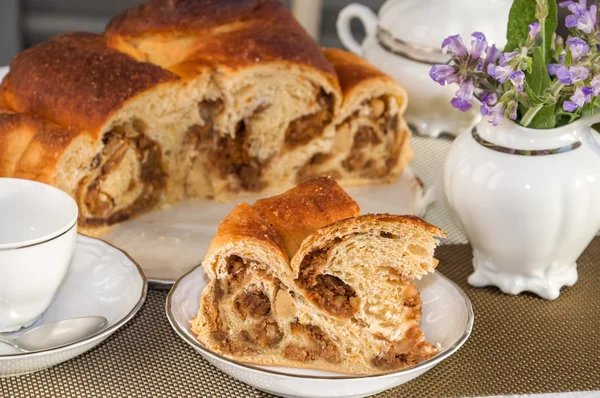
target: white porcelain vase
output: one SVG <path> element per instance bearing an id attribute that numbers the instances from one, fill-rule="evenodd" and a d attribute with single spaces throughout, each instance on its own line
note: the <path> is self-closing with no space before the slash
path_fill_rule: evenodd
<path id="1" fill-rule="evenodd" d="M 446 158 L 444 182 L 447 199 L 472 246 L 474 271 L 467 281 L 475 287 L 496 286 L 506 293 L 514 295 L 528 290 L 546 299 L 557 299 L 563 286 L 572 286 L 578 279 L 576 261 L 600 228 L 600 148 L 596 140 L 597 133 L 590 127 L 594 121 L 582 120 L 560 128 L 541 130 L 524 128 L 509 120 L 502 120 L 498 126 L 493 126 L 484 118 L 472 132 L 463 132 L 454 142 Z"/>

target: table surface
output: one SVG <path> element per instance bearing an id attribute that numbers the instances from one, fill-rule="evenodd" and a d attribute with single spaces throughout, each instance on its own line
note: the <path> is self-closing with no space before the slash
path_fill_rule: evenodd
<path id="1" fill-rule="evenodd" d="M 564 289 L 561 298 L 551 303 L 526 294 L 515 297 L 504 296 L 496 288 L 476 289 L 465 284 L 470 268 L 470 249 L 466 244 L 466 237 L 454 222 L 443 195 L 442 173 L 445 154 L 452 140 L 415 137 L 413 143 L 416 155 L 412 167 L 428 187 L 436 187 L 436 199 L 425 218 L 449 232 L 449 237 L 438 250 L 439 270 L 462 287 L 473 302 L 476 318 L 473 334 L 465 346 L 454 355 L 423 376 L 399 388 L 383 393 L 381 397 L 422 396 L 508 396 L 503 394 L 537 394 L 541 397 L 585 397 L 600 396 L 600 341 L 597 336 L 600 302 L 600 275 L 594 268 L 600 256 L 600 238 L 595 239 L 580 260 L 580 282 L 571 288 Z M 79 357 L 48 370 L 20 377 L 0 379 L 0 397 L 43 397 L 48 396 L 81 397 L 176 397 L 191 396 L 214 397 L 265 397 L 270 396 L 233 379 L 214 368 L 177 336 L 168 323 L 164 311 L 165 291 L 150 291 L 145 305 L 137 316 L 100 346 Z"/>
<path id="2" fill-rule="evenodd" d="M 476 320 L 471 337 L 459 351 L 422 376 L 398 388 L 382 393 L 379 397 L 433 397 L 496 396 L 504 394 L 525 394 L 600 390 L 600 345 L 597 338 L 598 312 L 600 305 L 600 275 L 597 271 L 597 260 L 600 255 L 600 238 L 596 238 L 580 259 L 580 280 L 576 286 L 562 290 L 561 299 L 551 302 L 526 294 L 509 298 L 494 288 L 478 289 L 466 285 L 466 277 L 470 271 L 471 252 L 468 245 L 446 245 L 438 249 L 439 271 L 457 283 L 472 301 Z M 0 379 L 0 397 L 160 397 L 171 398 L 188 396 L 211 397 L 271 397 L 221 373 L 179 338 L 171 328 L 165 314 L 166 291 L 150 291 L 145 305 L 134 319 L 96 348 L 74 359 L 47 370 L 15 378 Z"/>

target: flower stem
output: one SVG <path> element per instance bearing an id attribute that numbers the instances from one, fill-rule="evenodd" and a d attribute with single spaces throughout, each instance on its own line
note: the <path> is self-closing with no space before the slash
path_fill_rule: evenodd
<path id="1" fill-rule="evenodd" d="M 539 111 L 543 108 L 544 104 L 539 104 L 534 107 L 529 109 L 524 115 L 521 120 L 521 125 L 525 127 L 527 127 L 533 120 Z"/>
<path id="2" fill-rule="evenodd" d="M 547 0 L 537 0 L 536 15 L 540 23 L 540 31 L 538 37 L 542 37 L 542 42 L 540 47 L 542 52 L 543 61 L 547 62 L 546 45 L 546 20 L 548 13 L 548 4 Z"/>
<path id="3" fill-rule="evenodd" d="M 559 81 L 557 81 L 559 80 L 555 81 L 551 87 L 551 92 L 554 98 L 555 97 L 556 97 L 565 85 Z"/>

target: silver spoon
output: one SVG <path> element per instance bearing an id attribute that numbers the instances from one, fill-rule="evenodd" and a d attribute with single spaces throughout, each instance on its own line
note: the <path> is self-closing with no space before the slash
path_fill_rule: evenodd
<path id="1" fill-rule="evenodd" d="M 106 318 L 99 316 L 84 317 L 68 319 L 45 324 L 36 327 L 16 337 L 0 336 L 0 342 L 7 344 L 23 352 L 30 352 L 50 349 L 73 343 L 91 336 L 103 329 L 108 323 Z"/>

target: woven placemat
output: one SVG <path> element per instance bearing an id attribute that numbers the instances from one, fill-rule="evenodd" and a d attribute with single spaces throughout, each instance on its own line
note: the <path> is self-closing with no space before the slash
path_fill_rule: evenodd
<path id="1" fill-rule="evenodd" d="M 468 243 L 468 239 L 460 226 L 456 223 L 452 212 L 447 201 L 444 190 L 444 165 L 447 154 L 453 142 L 451 138 L 447 136 L 436 138 L 414 135 L 411 139 L 411 144 L 415 154 L 411 166 L 416 175 L 423 181 L 427 189 L 431 188 L 435 189 L 434 202 L 428 208 L 424 218 L 429 222 L 442 228 L 448 233 L 448 237 L 444 240 L 442 244 L 464 244 Z"/>
<path id="2" fill-rule="evenodd" d="M 579 261 L 580 281 L 573 287 L 564 289 L 557 301 L 546 301 L 528 294 L 513 297 L 504 295 L 494 288 L 476 289 L 466 285 L 466 278 L 471 269 L 471 251 L 467 245 L 441 246 L 437 252 L 442 273 L 459 284 L 472 300 L 476 316 L 472 336 L 457 353 L 424 375 L 405 385 L 381 394 L 381 397 L 450 397 L 600 390 L 600 273 L 598 269 L 600 258 L 600 238 L 596 238 Z M 131 322 L 97 348 L 75 359 L 48 370 L 16 378 L 0 379 L 0 397 L 208 397 L 266 397 L 270 396 L 234 380 L 210 365 L 172 332 L 164 312 L 166 292 L 150 291 L 145 306 Z"/>

